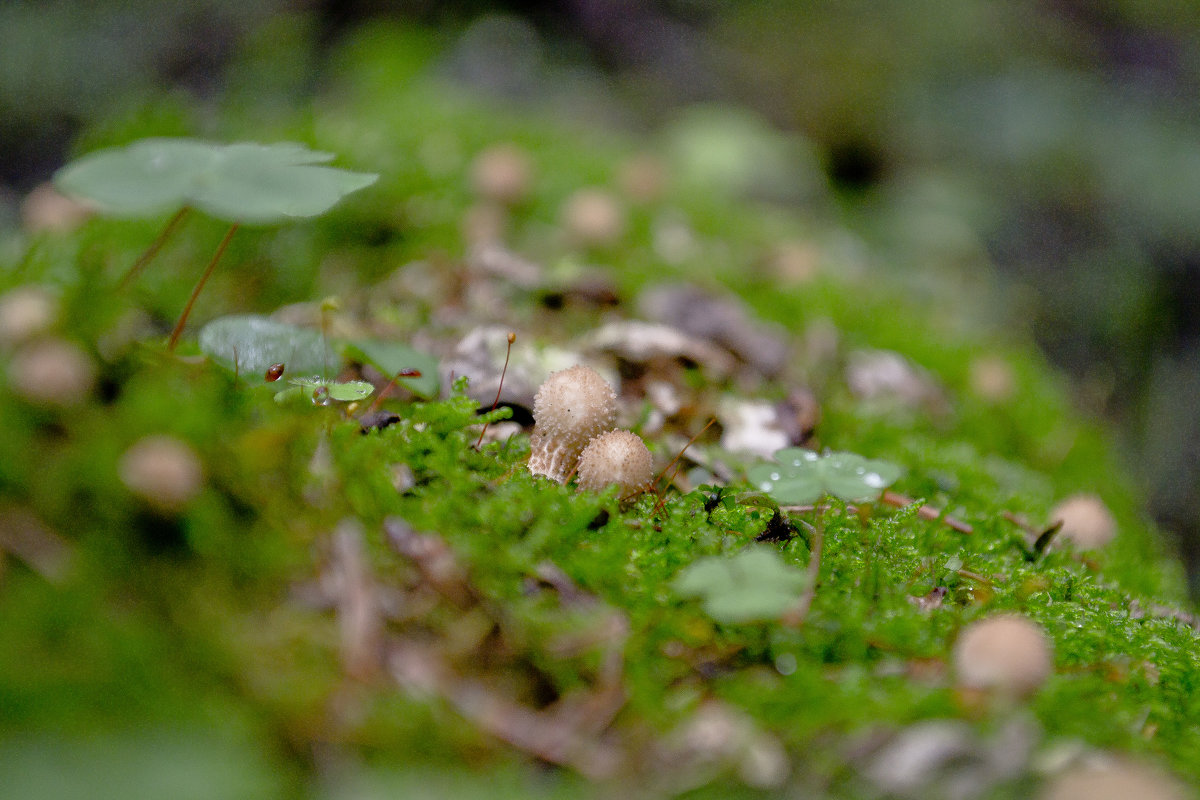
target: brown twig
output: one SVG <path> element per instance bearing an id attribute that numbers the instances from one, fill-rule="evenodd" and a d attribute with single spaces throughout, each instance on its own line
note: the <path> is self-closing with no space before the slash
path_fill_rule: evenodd
<path id="1" fill-rule="evenodd" d="M 939 520 L 948 527 L 961 533 L 968 534 L 973 533 L 973 527 L 969 524 L 948 515 L 943 516 L 945 510 L 940 510 L 928 505 L 922 505 L 918 510 L 918 515 L 923 519 L 934 521 Z M 896 507 L 911 505 L 914 501 L 910 498 L 890 490 L 885 490 L 879 500 L 884 503 Z"/>
<path id="2" fill-rule="evenodd" d="M 690 438 L 684 446 L 659 474 L 655 479 L 652 485 L 658 484 L 666 474 L 682 457 L 689 447 L 713 425 L 718 421 L 713 416 L 700 431 Z M 666 489 L 674 479 L 677 472 L 660 488 L 652 513 L 657 513 L 665 505 Z"/>
<path id="3" fill-rule="evenodd" d="M 126 288 L 160 251 L 170 237 L 179 226 L 190 210 L 189 206 L 184 206 L 172 216 L 154 241 L 149 247 L 134 263 L 127 271 L 118 284 L 120 289 Z"/>
<path id="4" fill-rule="evenodd" d="M 176 346 L 196 300 L 228 246 L 230 241 L 240 226 L 234 222 L 226 233 L 209 263 L 196 285 L 187 303 L 168 340 L 168 350 L 173 352 Z"/>

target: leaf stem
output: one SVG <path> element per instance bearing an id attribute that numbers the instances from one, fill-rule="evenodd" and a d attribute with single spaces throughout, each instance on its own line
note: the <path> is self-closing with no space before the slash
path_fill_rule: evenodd
<path id="1" fill-rule="evenodd" d="M 170 237 L 177 229 L 190 210 L 189 206 L 184 206 L 172 216 L 154 241 L 133 264 L 124 275 L 118 285 L 120 289 L 125 289 L 160 251 Z"/>
<path id="2" fill-rule="evenodd" d="M 187 303 L 168 340 L 168 351 L 174 351 L 196 300 L 239 227 L 239 223 L 234 223 L 225 234 L 211 260 L 195 286 Z"/>
<path id="3" fill-rule="evenodd" d="M 817 516 L 812 539 L 813 543 L 807 570 L 808 581 L 801 599 L 795 608 L 785 613 L 781 621 L 786 625 L 792 627 L 798 627 L 803 624 L 808 614 L 815 596 L 821 563 L 825 527 L 823 510 L 819 510 Z"/>

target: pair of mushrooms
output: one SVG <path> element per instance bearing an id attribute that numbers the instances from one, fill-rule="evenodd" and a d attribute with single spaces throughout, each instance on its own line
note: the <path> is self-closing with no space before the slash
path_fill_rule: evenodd
<path id="1" fill-rule="evenodd" d="M 611 485 L 619 485 L 622 499 L 628 499 L 650 488 L 653 478 L 652 457 L 641 438 L 628 430 L 615 430 L 616 396 L 611 386 L 592 368 L 579 365 L 551 374 L 538 390 L 534 404 L 535 425 L 531 438 L 531 453 L 527 467 L 533 474 L 546 476 L 563 484 L 575 472 L 580 489 L 600 491 Z"/>

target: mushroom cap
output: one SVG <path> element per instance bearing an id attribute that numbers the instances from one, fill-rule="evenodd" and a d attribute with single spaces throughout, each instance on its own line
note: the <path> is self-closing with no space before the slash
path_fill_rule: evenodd
<path id="1" fill-rule="evenodd" d="M 599 435 L 592 439 L 580 455 L 578 465 L 578 485 L 582 490 L 601 491 L 611 485 L 618 485 L 624 498 L 646 490 L 653 478 L 653 465 L 651 455 L 644 442 L 638 435 L 626 430 L 616 430 Z"/>
<path id="2" fill-rule="evenodd" d="M 1060 542 L 1070 541 L 1079 549 L 1094 549 L 1102 547 L 1110 542 L 1117 535 L 1117 521 L 1100 498 L 1092 494 L 1077 494 L 1069 497 L 1058 504 L 1050 513 L 1049 518 L 1052 523 L 1062 521 L 1062 526 L 1057 538 Z"/>
<path id="3" fill-rule="evenodd" d="M 968 688 L 997 691 L 1002 694 L 1017 696 L 1033 693 L 1052 672 L 1051 646 L 1040 626 L 1028 619 L 1017 615 L 1003 614 L 972 622 L 960 635 L 953 650 L 953 661 L 960 685 Z"/>
<path id="4" fill-rule="evenodd" d="M 1125 800 L 1132 797 L 1141 800 L 1181 800 L 1188 796 L 1185 789 L 1172 777 L 1139 762 L 1111 761 L 1095 764 L 1081 764 L 1066 771 L 1048 783 L 1039 796 L 1039 800 Z"/>
<path id="5" fill-rule="evenodd" d="M 198 494 L 203 485 L 203 469 L 199 459 L 191 448 L 181 440 L 165 435 L 150 435 L 136 442 L 122 456 L 118 467 L 121 480 L 132 491 L 157 508 L 167 511 L 179 510 Z"/>
<path id="6" fill-rule="evenodd" d="M 533 414 L 537 431 L 545 436 L 566 441 L 579 441 L 581 450 L 593 436 L 612 429 L 616 419 L 616 396 L 611 386 L 592 368 L 580 364 L 570 368 L 552 373 L 539 389 L 535 397 Z"/>
<path id="7" fill-rule="evenodd" d="M 85 401 L 95 382 L 96 369 L 91 359 L 79 346 L 67 341 L 56 339 L 46 339 L 33 342 L 19 349 L 8 365 L 9 382 L 14 392 L 31 402 L 40 405 L 65 407 L 79 404 Z"/>
<path id="8" fill-rule="evenodd" d="M 591 438 L 614 427 L 616 416 L 616 396 L 611 386 L 593 368 L 579 365 L 551 374 L 538 390 L 534 402 L 535 426 L 531 440 L 530 472 L 545 475 L 562 483 L 575 468 L 580 454 Z"/>

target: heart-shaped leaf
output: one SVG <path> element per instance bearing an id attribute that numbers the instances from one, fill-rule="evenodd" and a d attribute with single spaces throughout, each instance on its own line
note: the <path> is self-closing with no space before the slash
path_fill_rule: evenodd
<path id="1" fill-rule="evenodd" d="M 222 365 L 245 376 L 262 375 L 274 364 L 285 363 L 285 374 L 309 374 L 325 371 L 328 359 L 320 332 L 283 323 L 258 315 L 231 315 L 211 321 L 199 333 L 198 342 L 201 350 Z"/>
<path id="2" fill-rule="evenodd" d="M 403 369 L 416 369 L 422 374 L 418 377 L 401 377 L 397 382 L 419 396 L 426 398 L 436 397 L 439 391 L 438 362 L 435 357 L 414 349 L 402 342 L 363 339 L 347 342 L 345 349 L 346 355 L 362 362 L 368 362 L 385 374 L 389 379 Z"/>
<path id="3" fill-rule="evenodd" d="M 868 459 L 852 453 L 832 452 L 823 455 L 801 448 L 785 448 L 774 453 L 775 463 L 758 464 L 748 470 L 748 479 L 758 488 L 768 493 L 781 505 L 795 505 L 813 503 L 827 494 L 848 502 L 864 502 L 876 500 L 884 490 L 901 476 L 901 468 L 885 461 Z"/>
<path id="4" fill-rule="evenodd" d="M 344 196 L 372 184 L 378 176 L 322 166 L 334 157 L 291 142 L 266 145 L 251 143 L 220 144 L 185 138 L 153 138 L 89 154 L 62 168 L 54 177 L 58 189 L 94 203 L 103 212 L 120 216 L 148 216 L 190 206 L 223 220 L 241 224 L 273 224 L 321 215 Z"/>
<path id="5" fill-rule="evenodd" d="M 807 574 L 785 564 L 773 550 L 765 547 L 751 547 L 732 557 L 713 556 L 701 558 L 679 573 L 673 581 L 674 590 L 683 597 L 699 597 L 706 613 L 716 621 L 726 623 L 740 623 L 774 619 L 796 604 L 808 581 Z"/>

